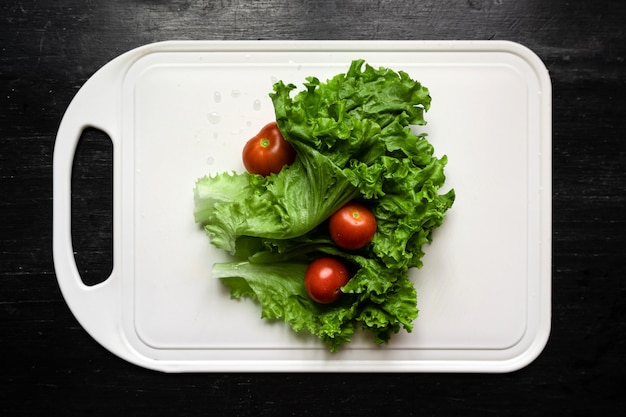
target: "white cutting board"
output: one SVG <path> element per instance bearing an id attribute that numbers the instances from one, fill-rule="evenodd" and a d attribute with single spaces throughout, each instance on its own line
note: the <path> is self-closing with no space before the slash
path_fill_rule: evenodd
<path id="1" fill-rule="evenodd" d="M 551 84 L 546 68 L 535 54 L 517 43 L 494 41 L 297 41 L 174 41 L 146 45 L 116 58 L 91 77 L 72 101 L 60 125 L 54 152 L 54 258 L 58 280 L 65 300 L 83 327 L 103 346 L 124 359 L 144 367 L 170 372 L 200 371 L 509 372 L 529 364 L 541 353 L 549 337 L 551 316 Z M 432 104 L 423 128 L 439 156 L 448 155 L 446 187 L 455 188 L 457 199 L 431 244 L 425 247 L 424 267 L 409 274 L 418 291 L 419 314 L 413 333 L 399 332 L 387 345 L 377 346 L 361 335 L 334 355 L 316 339 L 293 333 L 285 323 L 260 320 L 260 307 L 250 300 L 231 300 L 227 289 L 211 275 L 212 263 L 228 259 L 210 244 L 204 232 L 193 221 L 193 186 L 198 176 L 225 171 L 242 171 L 241 150 L 244 142 L 275 117 L 269 95 L 276 80 L 295 83 L 300 89 L 307 75 L 324 80 L 347 70 L 352 59 L 363 58 L 370 64 L 405 71 L 431 90 Z M 114 266 L 111 276 L 100 285 L 85 287 L 77 271 L 71 243 L 70 177 L 74 151 L 83 128 L 91 125 L 109 133 L 114 145 Z"/>

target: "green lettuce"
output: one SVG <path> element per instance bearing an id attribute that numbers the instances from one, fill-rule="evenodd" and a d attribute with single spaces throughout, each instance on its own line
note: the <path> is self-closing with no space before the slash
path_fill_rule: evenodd
<path id="1" fill-rule="evenodd" d="M 242 236 L 288 239 L 302 236 L 321 223 L 340 207 L 358 195 L 357 189 L 346 177 L 345 173 L 327 158 L 312 149 L 305 148 L 299 152 L 293 164 L 267 177 L 245 173 L 240 174 L 222 173 L 215 176 L 206 176 L 197 180 L 195 188 L 195 210 L 194 214 L 196 222 L 203 224 L 206 231 L 211 237 L 213 245 L 234 254 L 236 239 Z"/>
<path id="2" fill-rule="evenodd" d="M 397 333 L 402 327 L 411 332 L 417 313 L 415 289 L 404 270 L 384 268 L 380 262 L 362 256 L 343 253 L 328 242 L 316 249 L 321 253 L 341 257 L 352 265 L 355 272 L 346 286 L 342 287 L 343 297 L 331 305 L 318 304 L 307 295 L 303 282 L 308 262 L 293 260 L 290 256 L 258 263 L 259 259 L 214 264 L 213 276 L 221 279 L 224 284 L 230 288 L 232 299 L 245 297 L 258 301 L 262 308 L 261 317 L 267 319 L 283 319 L 296 332 L 304 330 L 319 337 L 333 351 L 338 350 L 341 345 L 350 341 L 351 337 L 359 327 L 372 333 L 376 343 L 386 343 L 393 333 Z"/>
<path id="3" fill-rule="evenodd" d="M 339 74 L 325 82 L 313 77 L 307 77 L 303 90 L 293 95 L 296 85 L 277 82 L 270 96 L 274 105 L 276 120 L 283 135 L 296 149 L 297 157 L 293 164 L 267 177 L 245 173 L 223 173 L 198 179 L 194 192 L 195 203 L 194 218 L 203 226 L 213 245 L 227 251 L 239 260 L 215 265 L 212 274 L 221 279 L 235 298 L 248 297 L 260 303 L 263 318 L 285 320 L 296 331 L 305 330 L 327 343 L 333 351 L 349 340 L 358 327 L 372 331 L 376 342 L 383 343 L 402 328 L 410 332 L 418 311 L 416 305 L 417 295 L 408 275 L 409 268 L 422 266 L 423 246 L 432 241 L 433 231 L 440 226 L 455 197 L 454 190 L 439 193 L 445 181 L 446 157 L 437 158 L 425 134 L 416 134 L 412 126 L 426 124 L 423 113 L 430 108 L 431 96 L 426 88 L 403 72 L 384 68 L 376 69 L 356 59 L 345 74 Z M 350 200 L 358 200 L 372 210 L 377 220 L 377 231 L 371 243 L 358 251 L 347 252 L 338 248 L 329 238 L 326 223 L 329 216 Z M 302 281 L 308 262 L 323 254 L 340 257 L 351 266 L 352 276 L 340 300 L 328 306 L 320 306 L 308 298 Z"/>

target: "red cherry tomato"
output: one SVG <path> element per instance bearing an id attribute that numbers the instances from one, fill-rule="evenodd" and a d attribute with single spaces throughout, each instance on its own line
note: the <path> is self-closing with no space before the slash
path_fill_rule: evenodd
<path id="1" fill-rule="evenodd" d="M 313 300 L 319 303 L 326 304 L 330 303 L 338 299 L 342 293 L 340 288 L 347 284 L 350 278 L 348 270 L 344 264 L 336 259 L 328 257 L 325 257 L 314 260 L 309 266 L 306 271 L 304 280 L 306 291 Z"/>
<path id="2" fill-rule="evenodd" d="M 248 172 L 264 176 L 268 176 L 272 173 L 277 173 L 286 165 L 290 165 L 294 161 L 296 154 L 295 150 L 291 144 L 285 140 L 280 131 L 276 122 L 270 122 L 261 129 L 258 134 L 249 140 L 244 147 L 242 154 L 244 166 Z"/>
<path id="3" fill-rule="evenodd" d="M 348 250 L 353 250 L 361 248 L 368 244 L 372 239 L 376 231 L 377 225 L 376 219 L 370 210 L 361 204 L 354 202 L 349 202 L 337 211 L 330 217 L 329 224 L 329 230 L 332 240 L 339 246 Z"/>

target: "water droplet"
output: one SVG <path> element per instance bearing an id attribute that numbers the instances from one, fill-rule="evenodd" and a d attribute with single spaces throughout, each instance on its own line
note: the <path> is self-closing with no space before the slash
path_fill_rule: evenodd
<path id="1" fill-rule="evenodd" d="M 251 121 L 247 121 L 246 124 L 247 127 L 251 127 L 252 123 Z"/>
<path id="2" fill-rule="evenodd" d="M 271 80 L 272 84 L 274 84 L 278 81 L 277 77 L 273 76 L 271 76 Z"/>
<path id="3" fill-rule="evenodd" d="M 207 115 L 207 117 L 208 121 L 213 124 L 216 124 L 220 122 L 221 118 L 221 116 L 216 112 L 212 112 Z"/>
<path id="4" fill-rule="evenodd" d="M 215 162 L 215 158 L 211 156 L 209 156 L 206 161 L 208 165 L 213 165 Z"/>
<path id="5" fill-rule="evenodd" d="M 253 103 L 253 109 L 258 111 L 259 110 L 261 109 L 261 101 L 259 99 L 255 99 Z"/>
<path id="6" fill-rule="evenodd" d="M 234 99 L 235 98 L 239 97 L 241 93 L 240 92 L 239 90 L 233 90 L 231 91 L 231 95 Z"/>
<path id="7" fill-rule="evenodd" d="M 221 93 L 219 91 L 215 91 L 213 97 L 215 102 L 217 103 L 221 102 L 222 98 Z"/>

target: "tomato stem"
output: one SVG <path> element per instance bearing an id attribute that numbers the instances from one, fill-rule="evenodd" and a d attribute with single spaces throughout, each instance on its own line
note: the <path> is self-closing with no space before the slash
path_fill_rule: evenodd
<path id="1" fill-rule="evenodd" d="M 262 138 L 260 141 L 260 146 L 264 148 L 268 147 L 270 144 L 270 140 L 266 138 Z"/>

